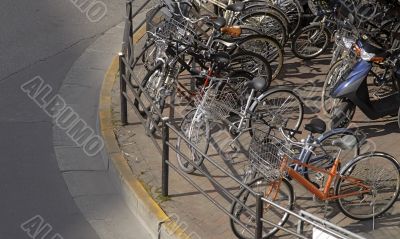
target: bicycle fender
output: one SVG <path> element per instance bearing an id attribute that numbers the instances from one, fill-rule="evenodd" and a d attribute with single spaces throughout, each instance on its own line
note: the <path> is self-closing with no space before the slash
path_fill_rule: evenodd
<path id="1" fill-rule="evenodd" d="M 396 165 L 398 170 L 400 171 L 400 163 L 391 155 L 383 152 L 377 151 L 373 151 L 371 152 L 367 152 L 360 155 L 351 160 L 340 170 L 339 175 L 343 175 L 349 168 L 352 164 L 364 158 L 374 155 L 382 156 L 390 158 L 394 161 Z"/>
<path id="2" fill-rule="evenodd" d="M 285 90 L 285 91 L 289 91 L 295 95 L 299 96 L 298 95 L 298 94 L 290 88 L 288 87 L 276 87 L 272 89 L 270 89 L 261 94 L 260 96 L 256 97 L 255 101 L 252 104 L 249 109 L 250 111 L 254 111 L 255 109 L 255 108 L 260 101 L 269 95 L 278 91 Z M 301 98 L 299 97 L 301 105 L 304 106 L 304 104 Z"/>

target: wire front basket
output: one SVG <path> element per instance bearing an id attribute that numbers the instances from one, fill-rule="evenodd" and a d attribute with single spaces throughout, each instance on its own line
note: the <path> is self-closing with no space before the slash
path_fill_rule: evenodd
<path id="1" fill-rule="evenodd" d="M 204 94 L 199 96 L 196 100 L 196 105 L 204 111 L 211 117 L 217 119 L 221 119 L 225 118 L 229 116 L 231 112 L 237 111 L 240 107 L 240 97 L 238 93 L 232 88 L 228 84 L 224 84 L 224 86 L 212 86 L 207 89 Z"/>
<path id="2" fill-rule="evenodd" d="M 252 139 L 250 144 L 249 151 L 249 158 L 252 169 L 258 172 L 267 179 L 274 180 L 278 179 L 286 174 L 288 160 L 292 159 L 293 153 L 287 146 L 284 140 L 278 138 L 272 135 L 259 130 L 254 130 Z"/>
<path id="3" fill-rule="evenodd" d="M 149 37 L 154 37 L 154 35 L 159 38 L 171 41 L 175 41 L 186 44 L 192 44 L 194 41 L 196 35 L 195 26 L 190 22 L 184 18 L 180 16 L 173 16 L 159 15 L 152 13 L 148 14 L 146 22 L 147 31 L 150 32 Z"/>

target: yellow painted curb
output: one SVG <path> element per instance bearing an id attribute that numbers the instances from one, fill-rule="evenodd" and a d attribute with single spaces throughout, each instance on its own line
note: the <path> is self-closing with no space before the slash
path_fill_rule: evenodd
<path id="1" fill-rule="evenodd" d="M 180 239 L 186 239 L 190 238 L 183 229 L 164 212 L 154 199 L 150 196 L 141 183 L 133 174 L 129 166 L 120 149 L 116 138 L 113 129 L 111 105 L 111 97 L 113 85 L 116 83 L 117 76 L 119 69 L 119 64 L 118 57 L 115 56 L 105 75 L 100 94 L 99 107 L 99 114 L 100 130 L 108 153 L 111 161 L 113 164 L 123 184 L 126 185 L 129 190 L 130 196 L 135 198 L 143 204 L 145 213 L 150 213 L 152 218 L 156 218 L 157 222 L 153 222 L 158 226 L 161 222 L 170 237 Z"/>

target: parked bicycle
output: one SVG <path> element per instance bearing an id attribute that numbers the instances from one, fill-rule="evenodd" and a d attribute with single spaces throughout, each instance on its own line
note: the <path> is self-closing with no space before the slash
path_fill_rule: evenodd
<path id="1" fill-rule="evenodd" d="M 243 81 L 239 84 L 231 79 L 221 79 L 211 78 L 210 84 L 199 97 L 197 108 L 187 113 L 183 119 L 180 127 L 185 136 L 205 154 L 207 153 L 210 143 L 211 131 L 210 121 L 220 121 L 229 128 L 229 131 L 234 137 L 229 145 L 236 148 L 235 144 L 240 135 L 246 132 L 252 133 L 256 129 L 261 129 L 271 126 L 284 128 L 287 135 L 291 134 L 292 130 L 296 130 L 300 127 L 303 117 L 303 106 L 299 97 L 292 91 L 288 89 L 275 88 L 259 94 L 265 87 L 265 80 L 259 78 L 255 78 L 250 81 Z M 191 160 L 197 165 L 201 165 L 204 158 L 198 154 L 190 145 L 183 145 L 185 141 L 178 138 L 176 147 L 183 151 L 183 147 L 191 152 Z M 181 169 L 187 173 L 192 173 L 196 169 L 185 159 L 178 154 L 176 155 Z"/>
<path id="2" fill-rule="evenodd" d="M 207 77 L 218 76 L 231 76 L 239 72 L 252 76 L 260 76 L 265 82 L 266 89 L 269 85 L 271 80 L 271 69 L 269 64 L 265 58 L 259 54 L 242 50 L 235 53 L 217 52 L 211 47 L 213 36 L 218 33 L 225 24 L 223 19 L 219 18 L 212 20 L 207 16 L 193 20 L 184 16 L 178 2 L 179 15 L 178 13 L 175 18 L 170 18 L 164 21 L 161 27 L 156 27 L 154 32 L 148 32 L 152 39 L 152 44 L 155 46 L 153 55 L 154 63 L 148 66 L 149 70 L 147 74 L 143 79 L 139 88 L 138 96 L 141 100 L 135 100 L 135 105 L 139 110 L 143 116 L 147 117 L 147 126 L 150 133 L 154 133 L 156 129 L 156 125 L 160 122 L 162 113 L 165 106 L 166 98 L 174 95 L 176 88 L 178 76 L 181 72 L 186 71 L 190 73 L 193 78 L 197 80 L 197 85 L 208 84 Z M 205 45 L 202 41 L 196 40 L 197 36 L 194 24 L 204 20 L 214 27 L 211 36 Z M 193 67 L 195 65 L 200 67 Z"/>
<path id="3" fill-rule="evenodd" d="M 381 215 L 391 208 L 397 199 L 400 191 L 400 164 L 390 155 L 380 152 L 372 152 L 361 154 L 343 165 L 341 158 L 343 151 L 359 147 L 355 137 L 350 133 L 345 131 L 345 135 L 340 136 L 330 142 L 331 146 L 336 147 L 335 154 L 329 154 L 329 164 L 318 164 L 319 160 L 325 161 L 325 157 L 313 161 L 309 155 L 313 152 L 311 148 L 324 147 L 319 143 L 311 143 L 307 140 L 302 142 L 294 141 L 283 134 L 284 138 L 275 136 L 266 131 L 258 132 L 258 137 L 253 137 L 249 150 L 249 156 L 251 167 L 248 173 L 251 177 L 246 178 L 249 187 L 262 194 L 264 198 L 274 202 L 274 206 L 264 200 L 263 211 L 263 217 L 273 224 L 267 223 L 263 224 L 263 238 L 268 238 L 278 232 L 287 221 L 289 217 L 289 213 L 282 213 L 275 210 L 276 204 L 292 211 L 294 204 L 294 190 L 290 180 L 294 180 L 301 185 L 310 193 L 320 200 L 325 201 L 336 201 L 339 208 L 346 216 L 358 220 L 367 220 Z M 231 208 L 231 213 L 250 230 L 255 228 L 253 214 L 235 201 Z M 247 190 L 243 189 L 236 195 L 249 209 L 254 209 L 255 203 L 255 197 L 249 194 Z M 253 238 L 241 226 L 231 219 L 231 227 L 235 235 L 239 238 Z M 305 127 L 310 133 L 309 138 L 314 133 L 324 131 L 319 121 L 315 121 Z M 309 177 L 311 171 L 323 176 L 323 180 L 318 183 Z M 296 153 L 296 147 L 301 149 L 300 155 Z M 326 134 L 336 135 L 332 131 Z"/>

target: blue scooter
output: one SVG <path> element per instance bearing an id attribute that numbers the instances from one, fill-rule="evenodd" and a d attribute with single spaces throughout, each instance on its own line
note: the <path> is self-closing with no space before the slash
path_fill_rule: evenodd
<path id="1" fill-rule="evenodd" d="M 354 47 L 358 53 L 358 58 L 356 62 L 343 80 L 336 83 L 330 92 L 330 97 L 338 99 L 337 103 L 331 113 L 331 128 L 347 127 L 350 123 L 354 115 L 357 106 L 368 118 L 374 120 L 389 115 L 398 115 L 400 112 L 400 93 L 399 89 L 400 75 L 400 50 L 385 50 L 372 43 L 370 39 L 365 35 L 356 41 Z M 369 96 L 369 92 L 367 82 L 367 77 L 371 70 L 374 64 L 378 64 L 381 68 L 386 69 L 382 77 L 376 77 L 375 81 L 392 81 L 395 91 L 387 96 L 372 101 Z M 400 118 L 399 123 L 400 126 Z"/>

